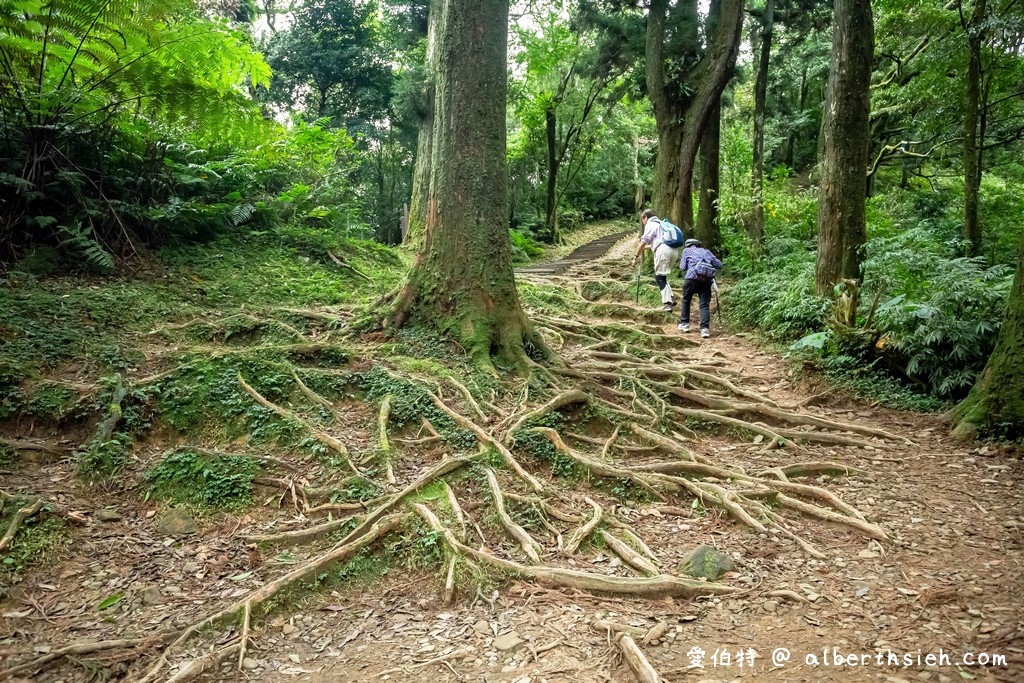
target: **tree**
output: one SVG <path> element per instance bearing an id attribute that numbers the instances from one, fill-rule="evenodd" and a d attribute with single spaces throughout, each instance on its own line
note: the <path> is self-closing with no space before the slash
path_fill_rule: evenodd
<path id="1" fill-rule="evenodd" d="M 720 184 L 721 96 L 709 117 L 702 136 L 699 149 L 701 174 L 699 184 L 698 215 L 694 233 L 705 247 L 714 251 L 718 249 L 720 238 L 718 219 L 718 203 Z M 706 25 L 706 33 L 714 36 L 720 11 L 721 0 L 711 0 Z"/>
<path id="2" fill-rule="evenodd" d="M 292 110 L 302 111 L 311 119 L 330 118 L 333 126 L 344 128 L 351 134 L 369 131 L 373 122 L 383 119 L 389 111 L 392 83 L 392 72 L 385 52 L 380 49 L 381 33 L 377 20 L 377 2 L 358 3 L 351 0 L 313 0 L 297 9 L 294 25 L 286 31 L 279 31 L 271 36 L 266 46 L 267 60 L 273 70 L 270 93 L 273 101 Z"/>
<path id="3" fill-rule="evenodd" d="M 436 91 L 434 77 L 437 67 L 437 37 L 443 0 L 433 0 L 429 5 L 429 15 L 422 75 L 415 109 L 418 121 L 418 131 L 407 232 L 405 242 L 415 248 L 420 246 L 426 222 L 429 197 L 431 173 L 431 156 L 434 134 L 434 116 Z"/>
<path id="4" fill-rule="evenodd" d="M 435 328 L 459 342 L 477 365 L 494 372 L 496 363 L 525 373 L 530 363 L 527 354 L 546 355 L 546 345 L 531 326 L 519 304 L 511 265 L 507 218 L 506 129 L 505 117 L 507 72 L 506 65 L 508 14 L 507 0 L 446 0 L 438 20 L 435 119 L 431 158 L 431 176 L 423 245 L 400 292 L 389 321 L 395 329 L 413 320 Z"/>
<path id="5" fill-rule="evenodd" d="M 972 437 L 981 432 L 1012 439 L 1024 438 L 1024 238 L 1020 245 L 1015 276 L 1008 300 L 1006 315 L 994 350 L 977 382 L 966 399 L 954 409 L 954 434 L 964 437 Z"/>
<path id="6" fill-rule="evenodd" d="M 760 249 L 764 236 L 763 168 L 764 164 L 764 134 L 769 65 L 774 23 L 775 0 L 766 0 L 761 19 L 760 49 L 754 91 L 755 97 L 753 143 L 752 184 L 753 208 L 749 232 L 756 249 Z"/>
<path id="7" fill-rule="evenodd" d="M 699 33 L 699 19 L 696 0 L 683 0 L 672 6 L 666 0 L 651 0 L 645 39 L 645 64 L 648 94 L 654 110 L 659 140 L 659 153 L 656 161 L 653 200 L 654 209 L 662 215 L 668 215 L 679 225 L 688 229 L 693 227 L 692 194 L 693 170 L 703 131 L 733 71 L 738 50 L 743 16 L 743 0 L 722 0 L 721 11 L 715 33 L 702 44 Z"/>
<path id="8" fill-rule="evenodd" d="M 866 233 L 866 174 L 868 162 L 871 69 L 874 41 L 870 0 L 836 0 L 834 11 L 834 34 L 824 118 L 824 152 L 819 193 L 818 228 L 818 250 L 816 266 L 815 288 L 818 295 L 831 295 L 834 286 L 842 279 L 859 280 Z"/>

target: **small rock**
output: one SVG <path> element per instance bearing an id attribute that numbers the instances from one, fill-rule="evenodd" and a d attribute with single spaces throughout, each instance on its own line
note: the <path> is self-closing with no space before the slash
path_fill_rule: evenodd
<path id="1" fill-rule="evenodd" d="M 157 532 L 166 536 L 180 536 L 193 534 L 197 532 L 198 528 L 192 516 L 185 510 L 178 508 L 171 508 L 167 510 L 156 519 L 155 526 Z"/>
<path id="2" fill-rule="evenodd" d="M 765 600 L 762 604 L 763 609 L 767 612 L 774 613 L 778 609 L 779 603 L 774 600 Z"/>
<path id="3" fill-rule="evenodd" d="M 95 517 L 98 521 L 105 522 L 114 522 L 122 520 L 123 516 L 115 510 L 103 509 L 96 512 Z"/>
<path id="4" fill-rule="evenodd" d="M 482 635 L 487 636 L 491 636 L 492 634 L 488 622 L 484 620 L 479 620 L 472 626 L 473 630 Z"/>
<path id="5" fill-rule="evenodd" d="M 735 564 L 728 556 L 709 546 L 703 545 L 693 550 L 677 564 L 677 573 L 695 577 L 704 577 L 712 581 L 719 579 L 724 573 L 735 570 Z"/>
<path id="6" fill-rule="evenodd" d="M 293 653 L 288 655 L 289 660 L 298 665 L 301 661 L 299 655 Z"/>
<path id="7" fill-rule="evenodd" d="M 242 666 L 246 669 L 252 670 L 260 667 L 259 661 L 247 657 L 243 659 Z"/>
<path id="8" fill-rule="evenodd" d="M 197 572 L 201 569 L 199 563 L 195 562 L 189 562 L 184 565 L 183 570 L 186 574 L 192 574 Z"/>
<path id="9" fill-rule="evenodd" d="M 143 604 L 150 605 L 155 604 L 159 604 L 164 600 L 158 586 L 149 586 L 143 590 L 142 598 Z"/>
<path id="10" fill-rule="evenodd" d="M 879 557 L 879 553 L 873 551 L 867 550 L 863 550 L 858 553 L 858 557 L 864 559 L 871 559 Z"/>
<path id="11" fill-rule="evenodd" d="M 523 641 L 516 631 L 512 631 L 495 638 L 493 642 L 493 647 L 498 650 L 504 652 L 513 652 L 523 645 Z"/>
<path id="12" fill-rule="evenodd" d="M 290 623 L 286 623 L 282 628 L 282 634 L 289 635 L 297 631 L 297 627 Z"/>

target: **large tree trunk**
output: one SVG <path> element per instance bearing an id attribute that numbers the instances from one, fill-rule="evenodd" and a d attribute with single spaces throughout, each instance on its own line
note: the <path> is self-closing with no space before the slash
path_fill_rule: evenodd
<path id="1" fill-rule="evenodd" d="M 691 103 L 685 114 L 683 136 L 680 144 L 678 188 L 676 199 L 679 215 L 673 215 L 681 227 L 691 228 L 693 224 L 692 205 L 692 193 L 693 171 L 698 150 L 704 129 L 714 110 L 718 107 L 722 93 L 733 73 L 740 44 L 744 4 L 743 0 L 722 0 L 722 5 L 715 33 L 709 49 L 695 68 L 698 78 Z"/>
<path id="2" fill-rule="evenodd" d="M 548 169 L 547 170 L 545 229 L 544 240 L 550 243 L 555 243 L 557 236 L 557 218 L 556 201 L 557 179 L 559 167 L 559 158 L 557 146 L 557 125 L 556 113 L 552 105 L 545 112 Z"/>
<path id="3" fill-rule="evenodd" d="M 815 288 L 818 295 L 830 295 L 835 284 L 844 279 L 859 280 L 866 232 L 866 173 L 868 165 L 871 66 L 873 51 L 873 27 L 870 0 L 836 0 L 832 54 L 824 116 L 824 153 L 819 194 L 818 227 L 818 247 Z"/>
<path id="4" fill-rule="evenodd" d="M 955 426 L 954 434 L 970 438 L 979 434 L 1014 440 L 1024 437 L 1024 239 L 1021 240 L 1017 268 L 1008 302 L 1006 316 L 1000 331 L 996 346 L 976 384 L 966 399 L 954 409 Z"/>
<path id="5" fill-rule="evenodd" d="M 546 347 L 525 316 L 518 301 L 511 264 L 507 217 L 506 128 L 506 68 L 508 0 L 446 0 L 438 31 L 437 53 L 435 129 L 430 189 L 423 245 L 396 303 L 391 322 L 396 329 L 410 320 L 436 328 L 461 344 L 477 365 L 493 371 L 496 365 L 528 372 L 527 351 L 546 355 Z"/>
<path id="6" fill-rule="evenodd" d="M 963 156 L 965 197 L 964 208 L 964 237 L 967 243 L 967 254 L 973 256 L 980 252 L 982 232 L 978 210 L 979 195 L 982 171 L 980 161 L 978 133 L 979 112 L 981 100 L 981 90 L 982 72 L 981 53 L 984 34 L 982 25 L 985 19 L 986 9 L 986 0 L 977 0 L 970 21 L 964 28 L 968 35 L 969 49 L 969 58 L 964 125 L 963 133 L 964 137 Z"/>
<path id="7" fill-rule="evenodd" d="M 406 244 L 418 249 L 421 245 L 427 217 L 431 175 L 431 155 L 434 139 L 435 86 L 434 77 L 436 69 L 436 43 L 442 0 L 433 0 L 430 4 L 425 65 L 426 80 L 422 87 L 419 115 L 419 125 L 413 175 L 408 227 L 405 239 Z"/>
<path id="8" fill-rule="evenodd" d="M 651 0 L 645 38 L 645 64 L 647 89 L 654 113 L 659 143 L 654 172 L 652 195 L 652 207 L 658 215 L 674 217 L 673 212 L 676 208 L 676 193 L 678 189 L 678 157 L 676 153 L 682 140 L 683 103 L 667 89 L 664 65 L 664 51 L 666 14 L 669 0 Z"/>
<path id="9" fill-rule="evenodd" d="M 762 30 L 759 59 L 754 92 L 755 100 L 754 113 L 752 181 L 753 209 L 749 232 L 756 249 L 760 250 L 764 235 L 763 167 L 764 163 L 764 129 L 768 76 L 774 17 L 774 0 L 766 0 L 762 23 Z"/>
<path id="10" fill-rule="evenodd" d="M 700 165 L 699 200 L 697 222 L 695 232 L 696 237 L 707 248 L 713 251 L 718 249 L 720 241 L 720 233 L 718 219 L 718 202 L 720 186 L 720 134 L 721 126 L 720 116 L 721 108 L 719 104 L 713 111 L 705 128 L 700 147 Z"/>

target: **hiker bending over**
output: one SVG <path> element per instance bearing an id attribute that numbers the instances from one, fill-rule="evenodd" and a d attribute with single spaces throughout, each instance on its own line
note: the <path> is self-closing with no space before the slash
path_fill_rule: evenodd
<path id="1" fill-rule="evenodd" d="M 702 247 L 697 239 L 690 239 L 685 242 L 680 260 L 679 269 L 685 273 L 679 330 L 685 333 L 690 332 L 690 315 L 691 301 L 695 293 L 699 296 L 701 338 L 710 337 L 710 305 L 715 274 L 722 266 L 722 262 L 708 250 Z"/>
<path id="2" fill-rule="evenodd" d="M 659 219 L 652 210 L 648 209 L 642 213 L 640 220 L 643 227 L 643 232 L 631 265 L 635 266 L 646 248 L 650 248 L 654 256 L 654 264 L 655 280 L 660 291 L 664 311 L 671 312 L 674 305 L 674 294 L 668 282 L 668 276 L 677 257 L 682 243 L 682 231 L 668 221 Z"/>

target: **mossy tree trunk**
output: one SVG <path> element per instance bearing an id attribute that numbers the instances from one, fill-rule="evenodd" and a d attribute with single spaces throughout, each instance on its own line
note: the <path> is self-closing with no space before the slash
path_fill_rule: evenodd
<path id="1" fill-rule="evenodd" d="M 431 163 L 431 179 L 422 246 L 389 320 L 394 329 L 409 322 L 434 327 L 462 345 L 477 365 L 493 371 L 496 364 L 524 373 L 528 370 L 527 351 L 546 356 L 546 347 L 525 316 L 518 301 L 511 262 L 508 232 L 506 150 L 506 68 L 508 0 L 444 0 L 436 37 L 435 116 Z"/>
<path id="2" fill-rule="evenodd" d="M 1008 302 L 1006 316 L 1000 331 L 996 346 L 976 384 L 966 399 L 954 409 L 954 434 L 968 438 L 980 433 L 1004 438 L 1017 439 L 1024 437 L 1024 238 L 1020 246 L 1016 272 Z"/>
<path id="3" fill-rule="evenodd" d="M 815 288 L 819 295 L 831 295 L 834 285 L 843 279 L 859 280 L 866 232 L 866 206 L 870 103 L 870 81 L 874 42 L 870 0 L 836 0 L 834 8 L 834 34 L 823 125 L 824 147 L 818 209 L 818 247 Z"/>
<path id="4" fill-rule="evenodd" d="M 720 234 L 718 220 L 718 202 L 720 185 L 721 97 L 709 117 L 703 132 L 699 148 L 700 168 L 698 212 L 694 235 L 706 248 L 717 252 L 720 240 Z M 706 26 L 706 35 L 715 35 L 720 12 L 721 0 L 711 0 Z"/>
<path id="5" fill-rule="evenodd" d="M 965 199 L 964 204 L 964 223 L 963 236 L 967 244 L 967 255 L 972 256 L 979 254 L 982 240 L 982 228 L 978 211 L 980 186 L 982 173 L 981 156 L 984 140 L 979 140 L 979 114 L 982 102 L 981 84 L 983 79 L 982 54 L 986 16 L 986 0 L 977 0 L 970 21 L 965 21 L 961 2 L 958 6 L 964 30 L 968 37 L 969 55 L 965 106 L 963 154 Z"/>

